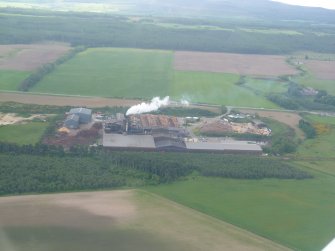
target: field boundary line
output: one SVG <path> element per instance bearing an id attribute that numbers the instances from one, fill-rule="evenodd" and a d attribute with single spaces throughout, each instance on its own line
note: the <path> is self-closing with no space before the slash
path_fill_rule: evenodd
<path id="1" fill-rule="evenodd" d="M 168 202 L 169 203 L 177 208 L 190 210 L 197 215 L 200 216 L 207 218 L 217 223 L 220 223 L 228 227 L 231 227 L 234 231 L 235 232 L 240 232 L 244 234 L 245 234 L 251 238 L 253 238 L 264 241 L 270 242 L 276 247 L 288 250 L 295 250 L 295 248 L 287 246 L 272 239 L 266 237 L 256 232 L 250 231 L 238 225 L 235 225 L 229 222 L 207 214 L 194 208 L 184 205 L 175 201 L 162 196 L 152 192 L 145 190 L 138 188 L 140 189 L 134 189 L 136 190 L 152 196 L 162 201 Z"/>

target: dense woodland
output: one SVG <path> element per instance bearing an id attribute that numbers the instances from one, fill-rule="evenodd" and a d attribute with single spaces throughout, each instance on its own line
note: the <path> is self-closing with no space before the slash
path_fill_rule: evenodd
<path id="1" fill-rule="evenodd" d="M 68 42 L 75 46 L 98 47 L 125 47 L 180 50 L 209 51 L 264 54 L 282 54 L 297 51 L 313 51 L 329 53 L 335 52 L 335 35 L 319 36 L 314 32 L 328 32 L 329 26 L 306 26 L 299 23 L 293 23 L 291 28 L 302 34 L 295 35 L 282 33 L 252 32 L 239 29 L 245 27 L 252 29 L 266 29 L 280 28 L 266 23 L 256 24 L 250 27 L 248 22 L 236 24 L 229 21 L 216 23 L 220 29 L 191 29 L 157 26 L 155 22 L 166 22 L 166 18 L 150 23 L 150 19 L 143 21 L 134 22 L 124 16 L 116 16 L 104 14 L 65 13 L 42 11 L 37 11 L 14 9 L 0 9 L 0 20 L 2 27 L 0 39 L 0 44 L 25 43 L 30 43 L 48 40 Z M 168 22 L 177 23 L 189 21 L 190 25 L 198 25 L 200 21 L 189 19 L 170 19 Z"/>
<path id="2" fill-rule="evenodd" d="M 52 192 L 89 189 L 97 189 L 165 183 L 174 181 L 193 173 L 201 175 L 243 179 L 282 178 L 283 179 L 300 179 L 313 178 L 310 174 L 297 168 L 282 160 L 270 158 L 263 158 L 255 156 L 209 154 L 174 153 L 163 152 L 159 153 L 133 152 L 112 152 L 99 148 L 90 148 L 81 146 L 73 147 L 66 152 L 62 147 L 42 144 L 21 146 L 14 144 L 0 143 L 0 194 L 10 194 L 40 192 Z"/>

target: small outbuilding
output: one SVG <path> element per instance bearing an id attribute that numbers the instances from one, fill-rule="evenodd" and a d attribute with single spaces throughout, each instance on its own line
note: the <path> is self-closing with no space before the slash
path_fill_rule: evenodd
<path id="1" fill-rule="evenodd" d="M 74 108 L 70 110 L 69 114 L 73 115 L 74 114 L 78 116 L 79 118 L 79 123 L 83 124 L 87 124 L 87 123 L 91 122 L 92 118 L 92 110 L 90 109 L 84 108 L 80 107 L 82 108 Z"/>
<path id="2" fill-rule="evenodd" d="M 64 123 L 64 126 L 69 129 L 75 129 L 79 128 L 79 121 L 80 119 L 78 115 L 74 114 L 69 114 L 71 115 L 68 115 Z"/>

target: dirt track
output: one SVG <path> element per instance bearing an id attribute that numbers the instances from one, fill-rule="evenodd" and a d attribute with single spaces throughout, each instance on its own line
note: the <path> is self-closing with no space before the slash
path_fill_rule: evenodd
<path id="1" fill-rule="evenodd" d="M 241 54 L 219 53 L 189 52 L 185 51 L 175 52 L 174 67 L 176 70 L 187 71 L 200 71 L 207 72 L 230 73 L 245 75 L 270 76 L 291 75 L 298 74 L 297 70 L 285 62 L 285 56 L 263 55 L 247 55 Z"/>
<path id="2" fill-rule="evenodd" d="M 0 102 L 6 102 L 10 101 L 27 104 L 49 105 L 62 106 L 78 106 L 93 107 L 116 106 L 122 106 L 126 107 L 134 105 L 139 103 L 139 100 L 121 99 L 104 98 L 96 97 L 59 96 L 53 95 L 42 95 L 26 93 L 12 93 L 0 92 Z"/>

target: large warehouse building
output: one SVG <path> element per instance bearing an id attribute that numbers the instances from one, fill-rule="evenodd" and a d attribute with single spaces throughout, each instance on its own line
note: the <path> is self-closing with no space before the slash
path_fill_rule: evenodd
<path id="1" fill-rule="evenodd" d="M 118 116 L 106 122 L 104 126 L 103 141 L 103 146 L 113 150 L 126 150 L 149 151 L 167 151 L 190 152 L 230 153 L 257 154 L 262 154 L 262 148 L 257 144 L 244 141 L 210 140 L 200 140 L 191 138 L 189 133 L 186 129 L 182 127 L 182 123 L 179 118 L 170 116 L 146 114 L 141 114 L 139 115 L 133 115 L 122 118 Z"/>
<path id="2" fill-rule="evenodd" d="M 112 150 L 127 150 L 150 151 L 167 151 L 190 152 L 224 153 L 249 154 L 262 154 L 262 148 L 258 144 L 245 141 L 233 141 L 211 142 L 188 142 L 183 139 L 179 138 L 163 137 L 155 137 L 152 135 L 139 135 L 119 134 L 113 133 L 109 134 L 104 132 L 103 139 L 103 146 L 111 149 Z"/>

